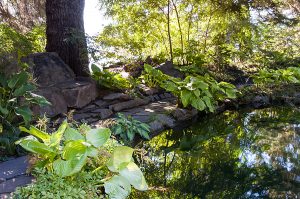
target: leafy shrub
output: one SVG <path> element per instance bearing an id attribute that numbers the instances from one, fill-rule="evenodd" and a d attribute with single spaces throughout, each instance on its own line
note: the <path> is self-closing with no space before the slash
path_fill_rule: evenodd
<path id="1" fill-rule="evenodd" d="M 159 70 L 154 69 L 151 65 L 145 64 L 144 67 L 144 72 L 142 76 L 139 78 L 141 78 L 143 83 L 152 88 L 160 86 L 162 82 L 166 81 L 168 77 L 168 76 L 163 73 Z"/>
<path id="2" fill-rule="evenodd" d="M 172 93 L 178 97 L 182 103 L 183 106 L 186 107 L 190 105 L 195 108 L 201 111 L 205 110 L 209 110 L 210 112 L 214 112 L 216 106 L 218 101 L 221 101 L 227 98 L 236 98 L 237 91 L 234 85 L 226 82 L 218 82 L 207 74 L 203 76 L 188 76 L 183 80 L 168 76 L 157 70 L 148 65 L 145 65 L 145 71 L 152 79 L 156 81 L 159 86 Z"/>
<path id="3" fill-rule="evenodd" d="M 0 58 L 2 58 L 11 54 L 16 54 L 16 58 L 18 61 L 22 57 L 34 52 L 43 52 L 45 48 L 46 44 L 46 41 L 45 26 L 38 26 L 33 28 L 29 33 L 25 34 L 20 33 L 12 28 L 4 24 L 0 24 L 0 41 L 1 45 L 0 54 Z"/>
<path id="4" fill-rule="evenodd" d="M 131 193 L 131 186 L 142 191 L 147 189 L 147 184 L 141 171 L 137 165 L 132 160 L 133 149 L 125 146 L 119 146 L 114 149 L 111 156 L 108 161 L 105 161 L 105 156 L 102 154 L 109 154 L 104 145 L 110 138 L 111 131 L 107 128 L 91 129 L 82 135 L 77 129 L 71 127 L 67 122 L 64 122 L 58 129 L 57 131 L 50 135 L 32 126 L 28 129 L 21 127 L 21 130 L 32 135 L 19 140 L 17 143 L 27 150 L 37 155 L 39 160 L 35 166 L 38 168 L 46 168 L 49 172 L 53 172 L 59 178 L 65 178 L 74 177 L 75 174 L 86 171 L 90 171 L 90 169 L 86 163 L 103 158 L 103 161 L 93 166 L 93 173 L 103 169 L 106 164 L 110 177 L 103 179 L 100 178 L 95 185 L 104 186 L 106 194 L 107 194 L 112 198 L 125 198 Z"/>
<path id="5" fill-rule="evenodd" d="M 150 131 L 150 129 L 149 125 L 146 124 L 134 119 L 130 116 L 127 117 L 122 114 L 118 114 L 118 117 L 115 124 L 114 125 L 113 124 L 112 131 L 114 135 L 119 135 L 123 142 L 127 144 L 128 144 L 133 141 L 134 138 L 136 134 L 139 134 L 141 137 L 149 140 L 150 139 L 149 135 Z"/>
<path id="6" fill-rule="evenodd" d="M 99 85 L 103 86 L 107 88 L 114 89 L 126 89 L 131 87 L 130 81 L 124 78 L 123 78 L 121 74 L 118 74 L 112 73 L 107 70 L 102 70 L 97 66 L 94 64 L 93 63 L 91 68 L 92 70 L 92 75 L 95 80 L 99 83 Z"/>
<path id="7" fill-rule="evenodd" d="M 300 68 L 294 67 L 290 67 L 286 69 L 271 70 L 273 69 L 266 70 L 268 69 L 260 70 L 258 74 L 254 75 L 253 77 L 255 84 L 274 84 L 276 85 L 284 83 L 300 83 Z"/>
<path id="8" fill-rule="evenodd" d="M 31 106 L 35 104 L 40 105 L 48 105 L 49 103 L 44 97 L 37 95 L 32 92 L 36 90 L 36 86 L 30 81 L 30 77 L 28 73 L 24 71 L 15 74 L 8 78 L 2 74 L 0 74 L 0 131 L 1 135 L 0 142 L 0 146 L 5 147 L 5 151 L 10 154 L 14 154 L 15 148 L 13 142 L 19 138 L 20 133 L 17 128 L 18 126 L 23 124 L 28 125 L 32 118 L 33 113 L 30 109 Z"/>

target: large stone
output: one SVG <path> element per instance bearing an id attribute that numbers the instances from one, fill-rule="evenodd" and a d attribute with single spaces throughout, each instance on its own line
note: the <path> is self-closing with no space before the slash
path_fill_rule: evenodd
<path id="1" fill-rule="evenodd" d="M 155 68 L 157 69 L 164 73 L 165 74 L 169 75 L 170 76 L 183 79 L 184 78 L 184 74 L 179 71 L 180 70 L 175 69 L 174 64 L 172 62 L 168 61 L 166 63 L 162 64 Z"/>
<path id="2" fill-rule="evenodd" d="M 38 107 L 38 106 L 33 107 L 33 112 L 37 115 L 42 115 L 46 113 L 47 116 L 49 117 L 53 117 L 60 114 L 64 114 L 67 113 L 68 109 L 67 110 L 68 105 L 60 89 L 56 87 L 49 87 L 45 88 L 42 88 L 35 92 L 37 94 L 45 97 L 51 104 L 52 105 L 42 107 Z"/>
<path id="3" fill-rule="evenodd" d="M 172 115 L 176 120 L 181 121 L 185 121 L 193 119 L 198 113 L 199 112 L 195 109 L 190 110 L 178 108 L 176 108 L 173 112 L 172 110 Z"/>
<path id="4" fill-rule="evenodd" d="M 147 98 L 143 99 L 138 98 L 133 100 L 128 101 L 115 104 L 110 106 L 110 109 L 116 112 L 123 110 L 132 108 L 137 107 L 139 106 L 148 104 L 150 101 L 151 100 Z"/>
<path id="5" fill-rule="evenodd" d="M 62 94 L 66 102 L 68 107 L 77 108 L 81 108 L 87 105 L 92 101 L 95 100 L 98 95 L 98 92 L 97 87 L 95 83 L 91 81 L 73 81 L 65 83 L 59 84 L 56 86 L 62 89 Z"/>
<path id="6" fill-rule="evenodd" d="M 22 156 L 24 157 L 21 157 L 11 160 L 1 163 L 0 164 L 0 177 L 1 181 L 5 181 L 12 178 L 17 176 L 24 175 L 26 172 L 28 165 L 28 157 L 26 156 Z"/>
<path id="7" fill-rule="evenodd" d="M 39 89 L 35 92 L 44 97 L 53 105 L 44 107 L 33 107 L 35 113 L 40 115 L 46 113 L 47 116 L 52 117 L 61 114 L 67 113 L 67 108 L 81 108 L 87 105 L 92 101 L 95 100 L 99 93 L 97 87 L 96 82 L 89 78 L 81 77 L 75 77 L 74 73 L 68 65 L 66 65 L 56 53 L 38 53 L 32 54 L 22 60 L 28 63 L 39 86 Z"/>
<path id="8" fill-rule="evenodd" d="M 61 58 L 59 57 L 57 53 L 52 52 L 49 52 L 45 53 L 38 53 L 32 54 L 22 59 L 22 61 L 28 63 L 38 84 L 43 87 L 51 86 L 55 84 L 75 79 L 75 75 L 71 68 L 63 62 Z"/>
<path id="9" fill-rule="evenodd" d="M 17 187 L 24 186 L 26 185 L 34 182 L 34 178 L 31 176 L 27 176 L 23 175 L 15 178 L 13 178 L 0 184 L 0 194 L 7 193 L 9 193 L 14 192 Z"/>

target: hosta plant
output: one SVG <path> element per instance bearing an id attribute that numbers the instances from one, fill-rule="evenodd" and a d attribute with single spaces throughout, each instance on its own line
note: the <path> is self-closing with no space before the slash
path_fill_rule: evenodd
<path id="1" fill-rule="evenodd" d="M 116 135 L 120 136 L 120 137 L 125 144 L 127 144 L 131 143 L 136 135 L 136 134 L 139 135 L 143 138 L 148 140 L 150 139 L 149 135 L 150 131 L 150 128 L 148 124 L 146 124 L 134 119 L 130 116 L 126 117 L 125 115 L 119 113 L 115 123 L 112 127 L 112 131 L 114 135 Z"/>
<path id="2" fill-rule="evenodd" d="M 104 154 L 105 148 L 104 146 L 110 138 L 111 133 L 110 129 L 106 128 L 90 129 L 84 134 L 80 133 L 77 129 L 73 128 L 65 121 L 58 129 L 55 133 L 49 134 L 38 129 L 33 126 L 28 129 L 21 127 L 21 130 L 30 134 L 30 136 L 20 139 L 17 143 L 27 150 L 35 154 L 39 160 L 35 167 L 42 168 L 47 168 L 48 171 L 54 173 L 60 178 L 70 177 L 80 172 L 89 170 L 87 163 L 95 159 L 102 159 L 100 154 Z M 142 191 L 147 190 L 147 184 L 143 175 L 143 174 L 139 168 L 132 160 L 133 149 L 125 146 L 119 146 L 114 149 L 110 158 L 106 163 L 109 172 L 111 172 L 110 177 L 103 179 L 99 179 L 99 184 L 105 187 L 105 192 L 112 198 L 125 198 L 130 194 L 131 186 Z M 103 168 L 104 165 L 97 165 L 93 172 Z"/>
<path id="3" fill-rule="evenodd" d="M 271 70 L 273 69 L 266 70 L 268 69 L 260 70 L 257 75 L 256 73 L 253 77 L 254 81 L 255 84 L 260 85 L 276 85 L 284 83 L 284 84 L 293 83 L 300 83 L 300 68 L 294 67 L 290 67 L 286 69 Z"/>
<path id="4" fill-rule="evenodd" d="M 23 71 L 16 74 L 14 74 L 8 77 L 4 74 L 0 74 L 0 147 L 5 145 L 5 148 L 10 150 L 4 150 L 11 155 L 15 152 L 14 145 L 12 141 L 19 138 L 19 130 L 16 128 L 20 125 L 28 125 L 32 119 L 33 114 L 31 110 L 31 106 L 36 104 L 41 106 L 51 104 L 43 97 L 33 93 L 36 89 L 36 86 L 30 81 L 30 77 L 28 73 Z"/>
<path id="5" fill-rule="evenodd" d="M 236 98 L 237 91 L 234 85 L 226 82 L 218 82 L 213 78 L 207 74 L 203 76 L 188 76 L 183 80 L 168 76 L 157 70 L 148 65 L 145 65 L 146 71 L 152 79 L 156 80 L 158 85 L 162 88 L 168 91 L 177 96 L 184 107 L 191 106 L 201 111 L 208 110 L 213 113 L 218 102 L 223 100 L 227 98 L 231 99 Z"/>

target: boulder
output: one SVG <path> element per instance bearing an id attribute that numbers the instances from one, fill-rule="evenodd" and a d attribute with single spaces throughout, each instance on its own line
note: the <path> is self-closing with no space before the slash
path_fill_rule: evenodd
<path id="1" fill-rule="evenodd" d="M 160 70 L 162 72 L 167 75 L 174 77 L 183 79 L 184 78 L 184 74 L 179 71 L 180 70 L 175 69 L 174 64 L 170 61 L 168 61 L 156 67 L 156 69 Z"/>
<path id="2" fill-rule="evenodd" d="M 71 68 L 63 62 L 61 58 L 55 53 L 37 53 L 27 56 L 21 60 L 29 64 L 29 67 L 32 72 L 34 77 L 37 81 L 39 87 L 36 93 L 45 97 L 53 105 L 44 107 L 34 107 L 34 112 L 38 114 L 42 114 L 46 113 L 47 116 L 52 117 L 61 114 L 67 113 L 68 108 L 81 108 L 87 105 L 98 97 L 99 93 L 97 87 L 96 82 L 89 78 L 83 77 L 75 77 L 75 75 Z"/>
<path id="3" fill-rule="evenodd" d="M 87 105 L 92 101 L 95 100 L 98 95 L 98 92 L 96 83 L 91 81 L 69 81 L 71 82 L 63 83 L 56 85 L 59 88 L 61 88 L 62 94 L 67 103 L 68 108 L 69 107 L 76 108 L 81 108 Z"/>
<path id="4" fill-rule="evenodd" d="M 52 52 L 48 52 L 46 53 L 38 53 L 32 54 L 22 59 L 22 61 L 27 63 L 30 67 L 33 73 L 34 78 L 36 79 L 38 84 L 42 87 L 52 86 L 52 85 L 63 82 L 75 79 L 75 75 L 71 68 L 63 62 L 63 60 L 59 57 L 57 53 Z"/>

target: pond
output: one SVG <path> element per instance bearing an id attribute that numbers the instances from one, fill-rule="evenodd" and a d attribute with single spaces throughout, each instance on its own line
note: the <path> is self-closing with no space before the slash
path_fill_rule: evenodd
<path id="1" fill-rule="evenodd" d="M 227 111 L 219 115 L 204 118 L 190 127 L 181 131 L 169 130 L 143 144 L 147 153 L 141 164 L 151 190 L 145 193 L 137 192 L 132 194 L 131 198 L 181 198 L 279 198 L 300 198 L 300 111 L 296 108 L 277 107 L 257 110 Z"/>

